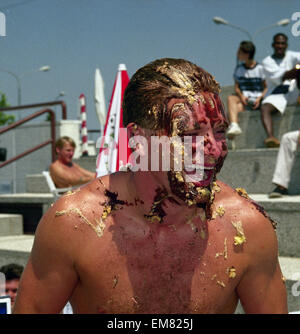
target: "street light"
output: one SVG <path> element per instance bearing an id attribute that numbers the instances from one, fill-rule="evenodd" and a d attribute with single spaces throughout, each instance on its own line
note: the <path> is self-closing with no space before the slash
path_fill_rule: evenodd
<path id="1" fill-rule="evenodd" d="M 253 40 L 251 35 L 248 31 L 243 28 L 236 25 L 234 25 L 230 23 L 224 19 L 220 17 L 214 17 L 213 20 L 216 24 L 221 24 L 230 26 L 243 32 L 246 33 L 251 41 Z"/>
<path id="2" fill-rule="evenodd" d="M 66 93 L 63 91 L 61 91 L 55 99 L 56 100 L 57 100 L 61 97 L 66 96 Z"/>
<path id="3" fill-rule="evenodd" d="M 230 26 L 234 28 L 242 31 L 247 34 L 247 35 L 251 41 L 253 41 L 255 36 L 256 36 L 263 31 L 264 31 L 273 27 L 280 26 L 284 26 L 289 24 L 290 22 L 290 20 L 286 18 L 287 19 L 282 19 L 275 23 L 271 25 L 265 27 L 256 31 L 253 36 L 252 36 L 250 32 L 243 28 L 239 26 L 231 24 L 231 23 L 224 19 L 220 17 L 214 17 L 213 20 L 216 24 L 221 24 Z"/>
<path id="4" fill-rule="evenodd" d="M 18 100 L 18 105 L 21 105 L 21 80 L 20 82 L 21 77 L 22 77 L 27 74 L 33 73 L 37 71 L 40 72 L 46 72 L 50 70 L 52 68 L 48 65 L 43 65 L 45 66 L 42 66 L 36 70 L 30 71 L 24 73 L 19 76 L 15 73 L 11 71 L 3 69 L 0 68 L 0 71 L 5 72 L 11 75 L 15 78 L 17 82 Z"/>
<path id="5" fill-rule="evenodd" d="M 273 24 L 260 29 L 255 32 L 253 36 L 255 37 L 260 33 L 268 29 L 278 26 L 285 26 L 289 24 L 290 22 L 290 20 L 288 19 L 283 19 Z"/>

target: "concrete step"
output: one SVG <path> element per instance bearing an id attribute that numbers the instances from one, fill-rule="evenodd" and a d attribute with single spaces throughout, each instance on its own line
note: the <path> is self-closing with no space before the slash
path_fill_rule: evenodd
<path id="1" fill-rule="evenodd" d="M 50 189 L 47 183 L 46 179 L 43 174 L 29 174 L 27 175 L 26 176 L 26 192 L 29 193 L 50 193 Z"/>
<path id="2" fill-rule="evenodd" d="M 270 192 L 275 188 L 272 182 L 273 173 L 275 168 L 278 151 L 278 149 L 241 149 L 236 151 L 230 150 L 225 160 L 223 167 L 219 173 L 218 178 L 233 187 L 242 187 L 246 189 L 248 193 L 262 193 L 266 194 Z M 291 178 L 289 188 L 289 192 L 291 195 L 296 194 L 300 194 L 300 152 L 296 152 L 295 160 L 291 174 Z"/>
<path id="3" fill-rule="evenodd" d="M 243 133 L 235 138 L 235 145 L 236 149 L 243 149 L 264 148 L 264 140 L 266 137 L 266 133 L 263 127 L 261 120 L 261 115 L 259 110 L 249 110 L 251 111 L 246 110 L 246 111 L 239 113 L 239 123 Z M 274 135 L 280 140 L 283 134 L 287 132 L 299 129 L 300 119 L 300 104 L 287 107 L 283 116 L 279 113 L 274 114 L 272 117 L 273 119 Z M 221 96 L 223 102 L 225 106 L 225 109 L 228 113 L 227 106 L 227 96 L 235 92 L 233 86 L 225 86 L 227 87 L 222 87 Z M 229 147 L 231 147 L 231 141 L 229 141 Z"/>
<path id="4" fill-rule="evenodd" d="M 4 236 L 21 235 L 23 234 L 23 216 L 20 214 L 16 214 L 0 213 L 0 236 Z"/>
<path id="5" fill-rule="evenodd" d="M 264 208 L 266 212 L 273 220 L 277 222 L 277 227 L 276 231 L 278 240 L 279 254 L 281 256 L 296 257 L 300 257 L 300 226 L 299 222 L 300 212 L 300 196 L 284 196 L 283 198 L 273 199 L 269 199 L 267 195 L 261 194 L 250 194 L 249 196 L 256 202 Z"/>
<path id="6" fill-rule="evenodd" d="M 0 266 L 11 263 L 16 263 L 20 264 L 24 266 L 27 263 L 29 255 L 31 251 L 34 239 L 34 235 L 21 235 L 17 236 L 0 236 Z"/>
<path id="7" fill-rule="evenodd" d="M 34 235 L 24 235 L 22 236 L 12 236 L 0 237 L 0 266 L 13 262 L 18 263 L 25 266 L 28 260 L 32 247 L 34 239 Z M 289 312 L 300 311 L 300 299 L 298 295 L 300 291 L 298 286 L 300 281 L 300 258 L 282 257 L 280 255 L 279 260 L 283 275 L 286 280 L 286 284 L 288 300 L 288 308 Z M 239 304 L 237 309 L 235 313 L 239 314 L 244 312 L 240 304 Z"/>
<path id="8" fill-rule="evenodd" d="M 23 218 L 23 225 L 24 233 L 29 233 L 34 234 L 36 228 L 40 219 L 54 201 L 54 196 L 50 193 L 19 193 L 15 194 L 0 194 L 0 213 L 22 214 Z"/>

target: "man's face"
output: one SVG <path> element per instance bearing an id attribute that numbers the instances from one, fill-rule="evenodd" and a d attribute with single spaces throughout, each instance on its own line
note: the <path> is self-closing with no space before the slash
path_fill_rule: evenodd
<path id="1" fill-rule="evenodd" d="M 13 308 L 17 294 L 19 283 L 19 279 L 13 279 L 11 280 L 7 280 L 6 283 L 6 295 L 9 295 L 11 299 L 11 305 Z"/>
<path id="2" fill-rule="evenodd" d="M 196 100 L 191 107 L 184 99 L 171 99 L 166 107 L 171 114 L 171 136 L 179 136 L 183 138 L 186 136 L 190 136 L 192 143 L 191 157 L 186 157 L 200 169 L 204 169 L 204 173 L 203 178 L 199 180 L 197 176 L 196 170 L 188 170 L 185 165 L 181 173 L 173 171 L 169 172 L 169 180 L 172 191 L 179 197 L 192 205 L 200 202 L 205 202 L 209 199 L 211 187 L 217 173 L 220 169 L 227 154 L 227 149 L 225 133 L 228 125 L 220 98 L 217 94 L 204 92 L 195 96 Z M 201 145 L 201 141 L 195 139 L 200 135 L 204 141 L 204 161 L 200 162 L 196 154 L 198 145 Z M 182 183 L 182 179 L 187 180 L 193 180 L 193 175 L 195 181 Z"/>
<path id="3" fill-rule="evenodd" d="M 237 54 L 237 58 L 238 56 L 239 61 L 246 62 L 249 58 L 249 54 L 244 52 L 239 48 Z"/>
<path id="4" fill-rule="evenodd" d="M 74 153 L 75 150 L 73 146 L 69 143 L 65 143 L 62 149 L 57 148 L 58 158 L 62 163 L 66 164 L 70 164 L 72 161 L 72 160 Z"/>
<path id="5" fill-rule="evenodd" d="M 286 39 L 285 40 L 284 36 L 279 35 L 281 36 L 277 36 L 273 44 L 272 45 L 274 49 L 275 56 L 278 58 L 283 58 L 285 55 L 286 50 L 288 46 Z"/>

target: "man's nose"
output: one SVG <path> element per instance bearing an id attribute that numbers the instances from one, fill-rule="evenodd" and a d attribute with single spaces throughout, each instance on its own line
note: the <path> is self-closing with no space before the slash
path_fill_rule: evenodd
<path id="1" fill-rule="evenodd" d="M 209 134 L 205 136 L 204 141 L 204 151 L 205 155 L 209 155 L 217 158 L 219 157 L 221 153 L 221 149 L 217 143 L 217 142 L 212 134 Z"/>

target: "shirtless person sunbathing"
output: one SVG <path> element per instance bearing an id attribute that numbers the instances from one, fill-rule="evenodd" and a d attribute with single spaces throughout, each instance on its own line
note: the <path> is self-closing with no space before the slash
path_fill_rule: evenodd
<path id="1" fill-rule="evenodd" d="M 72 138 L 65 136 L 58 139 L 55 146 L 56 151 L 57 155 L 57 160 L 50 165 L 50 174 L 57 188 L 65 188 L 83 184 L 87 183 L 92 180 L 96 177 L 96 173 L 88 171 L 72 161 L 76 145 Z"/>
<path id="2" fill-rule="evenodd" d="M 287 313 L 286 288 L 279 264 L 275 224 L 260 207 L 250 199 L 242 189 L 235 190 L 216 179 L 227 153 L 225 134 L 227 122 L 219 95 L 219 85 L 209 73 L 185 60 L 167 58 L 154 61 L 138 70 L 132 78 L 125 92 L 123 106 L 123 116 L 130 138 L 146 137 L 150 146 L 150 136 L 184 137 L 189 136 L 193 139 L 192 150 L 193 160 L 199 144 L 197 137 L 204 138 L 204 176 L 200 180 L 195 177 L 197 170 L 175 170 L 173 160 L 170 170 L 118 172 L 95 180 L 74 193 L 62 196 L 44 216 L 38 226 L 32 251 L 21 281 L 14 313 L 59 313 L 69 299 L 75 313 L 167 313 L 234 313 L 239 299 L 246 313 Z M 137 161 L 150 155 L 151 150 L 140 143 L 135 146 Z"/>

